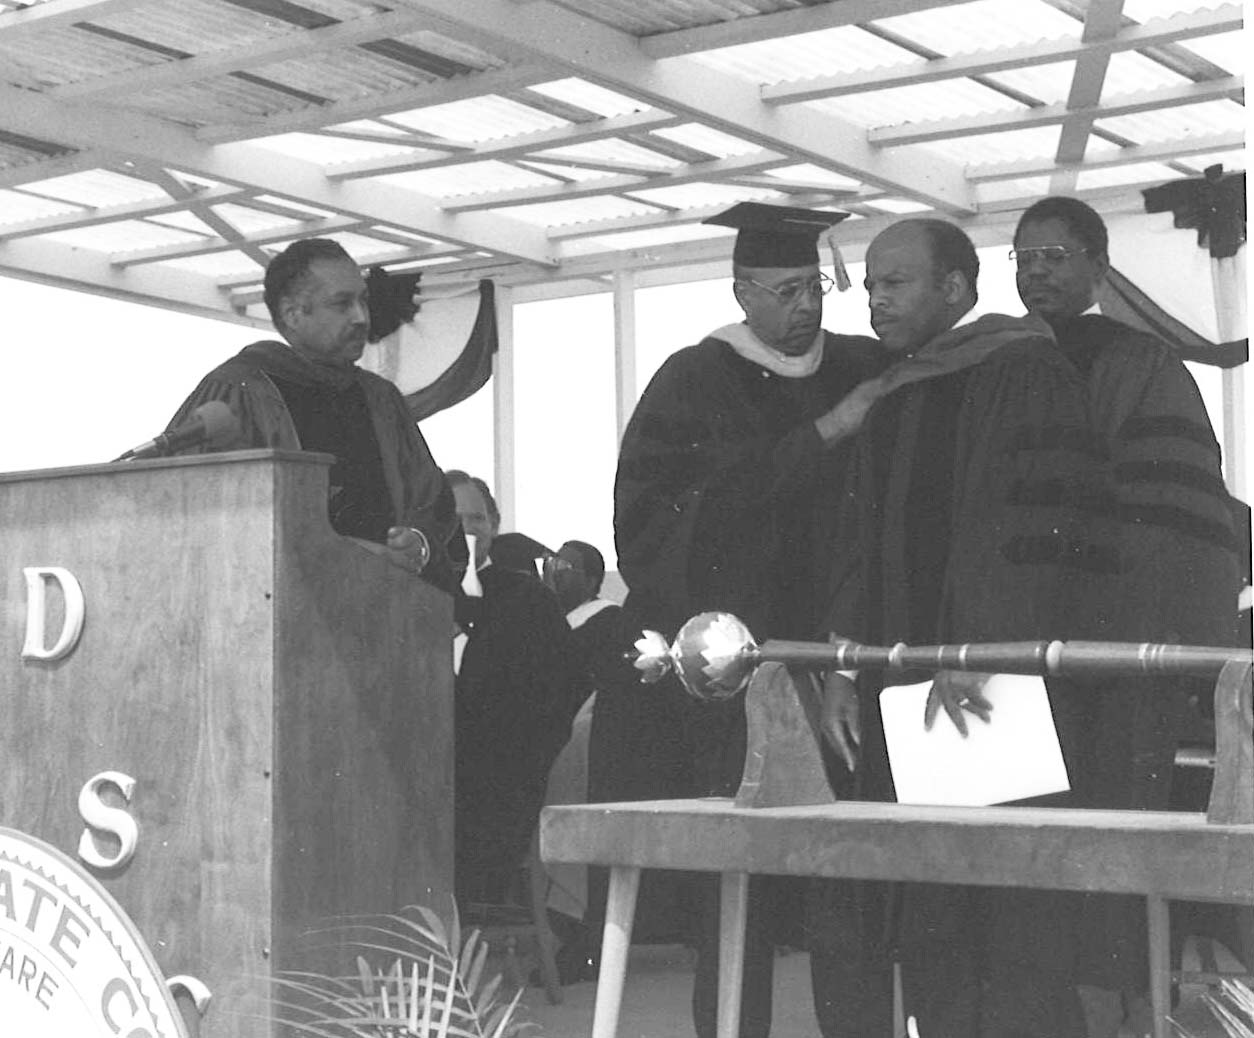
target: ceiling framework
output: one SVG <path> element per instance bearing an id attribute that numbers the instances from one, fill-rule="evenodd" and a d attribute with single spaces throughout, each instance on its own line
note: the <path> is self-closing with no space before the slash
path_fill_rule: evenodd
<path id="1" fill-rule="evenodd" d="M 1014 212 L 1046 192 L 1076 193 L 1107 213 L 1141 211 L 1141 188 L 1219 163 L 1244 168 L 1243 5 L 1217 0 L 637 0 L 0 0 L 0 272 L 221 317 L 260 321 L 259 282 L 268 259 L 296 237 L 336 237 L 362 264 L 424 271 L 424 286 L 492 277 L 506 285 L 601 281 L 616 272 L 709 263 L 729 256 L 729 235 L 700 221 L 737 201 L 749 199 L 848 210 L 837 234 L 856 249 L 902 213 L 931 213 L 960 222 L 979 240 L 1003 233 Z"/>

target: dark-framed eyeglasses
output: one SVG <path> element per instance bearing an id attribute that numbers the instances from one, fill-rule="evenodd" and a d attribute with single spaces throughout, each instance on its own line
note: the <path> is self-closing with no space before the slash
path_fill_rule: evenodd
<path id="1" fill-rule="evenodd" d="M 815 278 L 786 282 L 781 286 L 773 287 L 747 277 L 739 277 L 738 281 L 749 284 L 764 290 L 773 295 L 784 305 L 791 305 L 803 298 L 820 298 L 828 294 L 836 283 L 828 276 L 821 273 Z"/>
<path id="2" fill-rule="evenodd" d="M 1073 256 L 1088 255 L 1092 250 L 1085 248 L 1070 248 L 1059 245 L 1049 245 L 1010 250 L 1008 257 L 1021 270 L 1027 268 L 1036 260 L 1041 260 L 1046 267 L 1058 267 Z"/>

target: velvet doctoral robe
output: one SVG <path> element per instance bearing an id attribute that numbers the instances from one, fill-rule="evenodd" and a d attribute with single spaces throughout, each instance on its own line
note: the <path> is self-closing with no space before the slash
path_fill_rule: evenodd
<path id="1" fill-rule="evenodd" d="M 1110 318 L 1090 313 L 1055 323 L 1058 344 L 1087 380 L 1092 416 L 1113 473 L 1110 494 L 1091 502 L 1095 520 L 1105 524 L 1107 537 L 1117 546 L 1118 568 L 1094 576 L 1088 589 L 1092 627 L 1088 637 L 1118 641 L 1234 645 L 1240 579 L 1233 503 L 1222 480 L 1219 446 L 1191 373 L 1166 343 Z M 1209 715 L 1214 681 L 1175 677 L 1074 681 L 1085 765 L 1076 777 L 1081 806 L 1122 809 L 1168 809 L 1174 753 L 1191 700 Z M 1110 989 L 1146 990 L 1148 964 L 1145 914 L 1139 898 L 1091 895 L 1082 916 L 1080 982 Z"/>
<path id="2" fill-rule="evenodd" d="M 1084 381 L 1039 322 L 991 315 L 946 332 L 885 375 L 900 386 L 873 406 L 861 436 L 848 500 L 856 509 L 861 551 L 851 558 L 833 557 L 832 631 L 881 644 L 1062 639 L 1085 633 L 1085 615 L 1076 609 L 1091 576 L 1113 564 L 1112 545 L 1090 527 L 1085 502 L 1106 492 L 1109 475 L 1091 427 Z M 1027 892 L 922 886 L 905 889 L 899 936 L 909 1011 L 919 1016 L 920 1032 L 943 1038 L 1010 1033 L 1058 1038 L 1083 1032 L 1071 974 L 1072 928 L 1068 905 Z M 894 799 L 877 699 L 885 675 L 869 673 L 860 676 L 862 739 L 857 785 L 866 799 Z M 1068 705 L 1054 702 L 1065 756 L 1074 775 L 1073 734 L 1066 721 Z M 822 963 L 825 948 L 811 952 Z"/>
<path id="3" fill-rule="evenodd" d="M 423 577 L 446 591 L 456 586 L 455 568 L 466 557 L 453 497 L 399 391 L 392 383 L 359 367 L 333 368 L 312 363 L 280 341 L 261 341 L 250 345 L 206 375 L 168 423 L 171 429 L 186 421 L 199 406 L 212 400 L 227 403 L 240 425 L 236 440 L 217 449 L 273 448 L 295 450 L 310 449 L 303 441 L 280 386 L 293 386 L 298 394 L 313 393 L 332 397 L 361 393 L 370 424 L 378 449 L 379 469 L 385 485 L 373 495 L 391 503 L 390 525 L 414 527 L 426 534 L 431 554 Z M 333 503 L 345 480 L 332 468 L 328 516 L 334 520 Z M 323 416 L 312 410 L 309 416 L 315 421 L 333 421 L 334 406 Z M 458 561 L 450 560 L 450 547 Z"/>

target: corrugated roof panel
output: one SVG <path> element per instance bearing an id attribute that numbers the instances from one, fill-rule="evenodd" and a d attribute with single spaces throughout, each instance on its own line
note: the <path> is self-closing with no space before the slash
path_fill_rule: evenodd
<path id="1" fill-rule="evenodd" d="M 755 188 L 728 184 L 694 183 L 660 188 L 632 191 L 630 195 L 672 208 L 685 209 L 721 205 L 729 206 L 740 201 L 752 200 L 767 201 L 778 200 L 786 202 L 787 197 L 784 193 L 764 188 Z"/>
<path id="2" fill-rule="evenodd" d="M 1026 178 L 982 183 L 976 186 L 976 194 L 980 204 L 986 206 L 995 202 L 1012 199 L 1043 197 L 1050 194 L 1050 176 Z"/>
<path id="3" fill-rule="evenodd" d="M 332 168 L 337 164 L 414 155 L 414 149 L 410 147 L 303 133 L 290 133 L 254 140 L 253 144 L 293 157 L 320 164 Z"/>
<path id="4" fill-rule="evenodd" d="M 1069 95 L 1075 68 L 1075 61 L 1065 61 L 1008 70 L 987 75 L 988 79 L 1048 104 L 1064 103 Z"/>
<path id="5" fill-rule="evenodd" d="M 106 207 L 154 200 L 163 201 L 169 197 L 163 189 L 151 182 L 106 170 L 91 170 L 43 180 L 34 185 L 41 194 L 92 207 Z"/>
<path id="6" fill-rule="evenodd" d="M 727 236 L 699 223 L 667 225 L 644 230 L 623 232 L 610 235 L 572 240 L 564 244 L 564 250 L 569 257 L 604 252 L 643 249 L 705 240 Z"/>
<path id="7" fill-rule="evenodd" d="M 331 215 L 331 211 L 307 205 L 309 204 L 265 194 L 260 194 L 255 196 L 257 202 L 268 203 L 288 208 L 298 212 L 304 212 L 316 217 L 322 217 Z"/>
<path id="8" fill-rule="evenodd" d="M 1232 0 L 1124 0 L 1122 14 L 1142 24 L 1150 19 L 1169 17 L 1175 14 L 1189 13 L 1201 10 L 1215 10 Z"/>
<path id="9" fill-rule="evenodd" d="M 1243 33 L 1232 32 L 1186 41 L 1179 45 L 1235 75 L 1242 73 L 1249 65 L 1249 44 Z"/>
<path id="10" fill-rule="evenodd" d="M 351 232 L 335 232 L 324 235 L 339 242 L 358 263 L 377 262 L 385 262 L 405 255 L 405 249 L 398 245 Z"/>
<path id="11" fill-rule="evenodd" d="M 487 95 L 394 114 L 388 117 L 393 122 L 455 141 L 471 143 L 493 140 L 570 125 L 569 121 L 497 95 Z"/>
<path id="12" fill-rule="evenodd" d="M 751 14 L 762 8 L 768 9 L 778 6 L 793 6 L 789 4 L 711 2 L 711 0 L 632 0 L 631 4 L 619 0 L 570 0 L 563 5 L 612 26 L 637 35 L 643 35 L 727 20 L 739 14 Z"/>
<path id="13" fill-rule="evenodd" d="M 505 67 L 508 63 L 505 59 L 494 53 L 487 51 L 468 42 L 454 39 L 443 34 L 428 30 L 419 30 L 394 37 L 401 42 L 423 51 L 477 70 L 485 70 Z"/>
<path id="14" fill-rule="evenodd" d="M 692 61 L 723 73 L 736 76 L 757 85 L 767 85 L 903 64 L 917 60 L 909 51 L 854 26 L 845 26 L 819 31 L 712 50 L 691 55 Z"/>
<path id="15" fill-rule="evenodd" d="M 1247 119 L 1247 110 L 1242 106 L 1226 99 L 1096 120 L 1095 126 L 1127 138 L 1139 144 L 1174 140 L 1191 136 L 1244 130 Z"/>
<path id="16" fill-rule="evenodd" d="M 225 203 L 212 206 L 213 211 L 220 217 L 245 234 L 265 233 L 295 223 L 292 218 L 231 203 Z"/>
<path id="17" fill-rule="evenodd" d="M 179 0 L 178 4 L 148 3 L 95 13 L 86 10 L 86 19 L 93 24 L 161 46 L 194 55 L 299 33 L 300 29 L 279 19 L 268 17 L 239 6 L 222 3 L 217 0 Z"/>
<path id="18" fill-rule="evenodd" d="M 81 207 L 63 202 L 47 199 L 16 191 L 0 189 L 0 226 L 45 218 L 78 214 L 83 211 Z"/>
<path id="19" fill-rule="evenodd" d="M 535 157 L 542 157 L 557 160 L 564 156 L 573 159 L 584 159 L 589 161 L 653 166 L 660 170 L 670 169 L 683 164 L 679 160 L 641 146 L 633 142 L 614 139 L 603 139 L 564 146 L 534 153 Z"/>
<path id="20" fill-rule="evenodd" d="M 217 122 L 235 122 L 298 110 L 308 107 L 307 103 L 277 90 L 231 77 L 221 77 L 205 82 L 181 83 L 175 81 L 161 88 L 141 92 L 127 98 L 128 106 L 192 126 L 200 126 Z M 264 131 L 265 127 L 259 124 L 258 131 Z"/>
<path id="21" fill-rule="evenodd" d="M 759 150 L 759 146 L 716 129 L 695 123 L 688 123 L 677 126 L 659 128 L 651 132 L 656 136 L 660 137 L 719 158 L 723 158 L 746 154 Z"/>
<path id="22" fill-rule="evenodd" d="M 593 199 L 584 198 L 541 203 L 510 208 L 509 216 L 545 228 L 564 227 L 599 220 L 656 214 L 655 208 L 619 195 Z"/>
<path id="23" fill-rule="evenodd" d="M 615 173 L 562 163 L 557 161 L 545 162 L 527 160 L 522 163 L 523 167 L 557 179 L 577 183 L 586 183 L 605 179 L 619 175 Z"/>
<path id="24" fill-rule="evenodd" d="M 380 183 L 386 183 L 412 190 L 426 196 L 447 199 L 527 188 L 556 186 L 558 181 L 507 163 L 492 161 L 482 161 L 456 166 L 389 174 L 375 178 Z"/>
<path id="25" fill-rule="evenodd" d="M 1091 190 L 1100 188 L 1133 184 L 1151 184 L 1180 179 L 1179 173 L 1160 163 L 1138 163 L 1103 169 L 1082 171 L 1077 175 L 1076 184 L 1077 190 Z"/>
<path id="26" fill-rule="evenodd" d="M 975 135 L 909 146 L 925 153 L 931 153 L 973 169 L 982 164 L 1010 162 L 1028 159 L 1052 159 L 1058 147 L 1060 129 L 1057 125 Z"/>
<path id="27" fill-rule="evenodd" d="M 101 76 L 115 75 L 138 68 L 165 63 L 169 59 L 129 44 L 86 33 L 73 27 L 40 33 L 38 48 L 20 40 L 12 45 L 0 44 L 0 67 L 4 81 L 18 85 L 50 88 Z"/>
<path id="28" fill-rule="evenodd" d="M 393 90 L 399 90 L 439 81 L 439 77 L 432 72 L 412 67 L 360 50 L 340 50 L 317 53 L 306 57 L 288 59 L 255 68 L 250 73 L 300 91 L 337 101 L 369 96 Z"/>
<path id="29" fill-rule="evenodd" d="M 77 248 L 89 249 L 124 258 L 127 253 L 165 246 L 200 243 L 205 240 L 205 236 L 193 234 L 177 229 L 162 227 L 150 222 L 135 220 L 128 220 L 112 223 L 58 231 L 45 235 L 44 239 Z"/>
<path id="30" fill-rule="evenodd" d="M 1123 52 L 1112 55 L 1108 65 L 1102 93 L 1103 100 L 1115 96 L 1182 85 L 1190 82 L 1186 77 L 1141 54 L 1134 52 Z"/>
<path id="31" fill-rule="evenodd" d="M 580 107 L 607 118 L 648 109 L 649 105 L 628 96 L 577 78 L 570 78 L 543 84 L 534 85 L 529 89 L 563 102 Z"/>
<path id="32" fill-rule="evenodd" d="M 1208 167 L 1217 164 L 1222 164 L 1225 171 L 1238 170 L 1243 170 L 1247 168 L 1246 156 L 1243 149 L 1235 149 L 1228 151 L 1224 151 L 1192 156 L 1177 161 L 1184 165 L 1196 170 L 1199 175 Z"/>
<path id="33" fill-rule="evenodd" d="M 805 104 L 859 126 L 875 128 L 901 125 L 912 122 L 1024 110 L 1024 106 L 1017 101 L 968 79 L 961 79 L 880 90 L 847 96 L 816 100 Z"/>
<path id="34" fill-rule="evenodd" d="M 814 165 L 805 163 L 796 165 L 785 166 L 763 171 L 763 175 L 784 180 L 811 182 L 818 186 L 835 190 L 855 190 L 861 186 L 860 181 Z"/>
<path id="35" fill-rule="evenodd" d="M 245 254 L 237 250 L 221 252 L 163 261 L 161 267 L 184 271 L 201 277 L 234 279 L 251 275 L 255 273 L 260 284 L 262 273 L 255 262 Z"/>
<path id="36" fill-rule="evenodd" d="M 877 20 L 877 25 L 943 55 L 949 56 L 974 51 L 1033 43 L 1045 39 L 1081 36 L 1082 23 L 1040 0 L 1017 0 L 1012 6 L 1004 0 L 974 0 L 969 3 L 942 7 Z M 1013 7 L 1013 16 L 1007 16 L 1009 6 Z"/>
<path id="37" fill-rule="evenodd" d="M 219 237 L 217 229 L 209 227 L 202 219 L 193 212 L 187 210 L 162 214 L 147 218 L 144 222 L 171 229 L 175 229 L 194 234 L 198 237 Z"/>
<path id="38" fill-rule="evenodd" d="M 901 215 L 930 211 L 931 207 L 911 200 L 898 198 L 883 198 L 863 201 L 858 204 L 894 214 Z"/>
<path id="39" fill-rule="evenodd" d="M 1158 63 L 1135 52 L 1124 52 L 1111 55 L 1103 85 L 1103 97 L 1176 86 L 1189 82 L 1186 78 Z M 1047 104 L 1061 104 L 1067 102 L 1075 69 L 1075 62 L 1069 61 L 1005 71 L 990 75 L 989 79 L 1031 96 Z"/>

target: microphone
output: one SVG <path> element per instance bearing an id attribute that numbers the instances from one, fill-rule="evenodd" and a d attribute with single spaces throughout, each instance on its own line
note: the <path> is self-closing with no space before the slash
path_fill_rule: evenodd
<path id="1" fill-rule="evenodd" d="M 222 401 L 214 400 L 205 403 L 196 408 L 188 419 L 172 429 L 121 455 L 117 461 L 168 456 L 186 448 L 195 446 L 222 447 L 232 442 L 240 432 L 239 421 L 228 405 Z"/>

